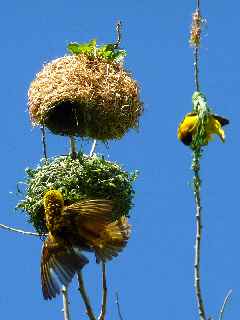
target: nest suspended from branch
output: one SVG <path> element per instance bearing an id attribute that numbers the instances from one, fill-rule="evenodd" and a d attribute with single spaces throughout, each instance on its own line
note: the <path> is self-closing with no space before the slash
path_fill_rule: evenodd
<path id="1" fill-rule="evenodd" d="M 136 82 L 126 70 L 118 63 L 114 61 L 108 61 L 100 57 L 94 59 L 90 59 L 84 54 L 68 55 L 57 59 L 45 65 L 32 82 L 29 89 L 28 96 L 29 111 L 31 120 L 34 126 L 43 124 L 51 131 L 56 134 L 74 136 L 88 137 L 101 140 L 115 139 L 119 139 L 131 128 L 138 128 L 139 117 L 143 110 L 143 105 L 140 100 L 139 93 L 139 88 Z"/>
<path id="2" fill-rule="evenodd" d="M 134 191 L 132 186 L 137 176 L 137 172 L 129 173 L 125 171 L 117 164 L 106 160 L 102 157 L 95 156 L 91 157 L 81 154 L 74 160 L 69 156 L 62 156 L 53 158 L 48 162 L 44 159 L 36 169 L 26 169 L 27 176 L 26 181 L 26 186 L 25 197 L 17 204 L 16 208 L 26 212 L 29 218 L 29 222 L 32 223 L 37 232 L 42 234 L 47 232 L 44 216 L 43 199 L 44 194 L 50 189 L 56 189 L 61 191 L 65 200 L 65 205 L 69 205 L 80 201 L 83 199 L 109 199 L 113 201 L 114 207 L 114 214 L 116 219 L 123 215 L 129 216 L 129 212 L 132 206 Z"/>

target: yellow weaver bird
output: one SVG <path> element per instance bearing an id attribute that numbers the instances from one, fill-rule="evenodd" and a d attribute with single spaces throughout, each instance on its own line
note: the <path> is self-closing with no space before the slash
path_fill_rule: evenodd
<path id="1" fill-rule="evenodd" d="M 183 120 L 180 124 L 178 128 L 178 139 L 182 141 L 185 145 L 191 145 L 192 141 L 193 141 L 193 137 L 197 130 L 199 122 L 199 118 L 197 114 L 193 112 L 191 112 L 186 115 Z M 209 141 L 212 140 L 212 134 L 216 134 L 220 137 L 223 142 L 225 141 L 225 134 L 223 128 L 222 130 L 222 126 L 229 124 L 229 120 L 217 115 L 211 114 L 208 117 L 206 127 L 206 131 L 205 144 L 208 144 Z"/>
<path id="2" fill-rule="evenodd" d="M 126 217 L 122 217 L 117 220 L 113 219 L 113 210 L 112 201 L 101 199 L 85 200 L 68 206 L 64 206 L 64 199 L 62 193 L 56 190 L 51 190 L 45 193 L 43 201 L 44 205 L 46 224 L 48 231 L 48 235 L 43 245 L 41 260 L 41 279 L 43 295 L 45 299 L 53 299 L 60 291 L 59 282 L 66 286 L 70 283 L 75 273 L 79 271 L 88 263 L 88 259 L 81 253 L 83 250 L 95 252 L 97 262 L 110 260 L 114 257 L 124 248 L 130 235 L 130 227 Z"/>

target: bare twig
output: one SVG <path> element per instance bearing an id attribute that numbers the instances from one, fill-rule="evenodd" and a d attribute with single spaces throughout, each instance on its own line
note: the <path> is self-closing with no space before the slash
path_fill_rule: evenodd
<path id="1" fill-rule="evenodd" d="M 13 232 L 19 233 L 25 235 L 29 235 L 34 236 L 41 237 L 45 236 L 45 234 L 41 234 L 33 232 L 24 231 L 20 229 L 13 228 L 2 224 L 0 224 L 0 228 Z"/>
<path id="2" fill-rule="evenodd" d="M 92 145 L 89 155 L 91 157 L 92 157 L 94 153 L 96 148 L 97 141 L 98 140 L 94 139 Z"/>
<path id="3" fill-rule="evenodd" d="M 70 320 L 70 316 L 69 303 L 68 294 L 68 290 L 66 286 L 62 286 L 62 290 L 63 302 L 63 308 L 64 316 L 64 320 Z"/>
<path id="4" fill-rule="evenodd" d="M 105 320 L 106 311 L 107 299 L 107 292 L 106 275 L 106 266 L 104 262 L 102 262 L 102 303 L 100 315 L 99 314 L 98 320 Z"/>
<path id="5" fill-rule="evenodd" d="M 115 48 L 118 49 L 121 41 L 121 33 L 122 23 L 119 19 L 119 21 L 117 21 L 116 27 L 116 31 L 117 37 L 116 41 L 114 45 Z"/>
<path id="6" fill-rule="evenodd" d="M 204 303 L 202 295 L 201 286 L 200 266 L 201 250 L 202 224 L 201 211 L 202 211 L 201 204 L 201 198 L 200 194 L 201 184 L 201 180 L 199 175 L 200 169 L 200 160 L 202 152 L 201 146 L 196 146 L 193 152 L 193 157 L 192 168 L 194 173 L 193 182 L 194 194 L 196 210 L 196 228 L 195 247 L 194 270 L 194 284 L 199 316 L 199 320 L 207 320 L 206 316 Z M 199 76 L 199 51 L 201 36 L 201 26 L 202 20 L 200 10 L 200 0 L 196 1 L 197 8 L 193 14 L 192 23 L 190 42 L 194 49 L 194 79 L 196 91 L 200 91 Z"/>
<path id="7" fill-rule="evenodd" d="M 200 91 L 199 76 L 199 49 L 197 46 L 194 50 L 194 79 L 196 90 L 196 91 Z"/>
<path id="8" fill-rule="evenodd" d="M 116 294 L 116 301 L 117 307 L 119 318 L 120 320 L 124 320 L 123 319 L 121 312 L 119 300 L 119 296 L 117 291 Z"/>
<path id="9" fill-rule="evenodd" d="M 234 290 L 230 289 L 227 294 L 225 298 L 219 314 L 219 320 L 223 320 L 225 308 L 231 297 L 232 291 Z"/>
<path id="10" fill-rule="evenodd" d="M 83 300 L 86 308 L 86 312 L 90 320 L 96 320 L 95 316 L 92 309 L 89 298 L 88 298 L 84 284 L 83 277 L 82 278 L 82 273 L 80 270 L 77 274 L 78 278 L 79 288 L 78 288 L 82 297 Z"/>
<path id="11" fill-rule="evenodd" d="M 77 150 L 75 138 L 72 136 L 70 136 L 70 150 L 72 159 L 76 159 L 77 157 Z"/>
<path id="12" fill-rule="evenodd" d="M 43 147 L 43 154 L 45 159 L 47 160 L 47 153 L 46 138 L 45 127 L 43 124 L 41 127 L 41 134 L 42 132 L 41 140 Z"/>
<path id="13" fill-rule="evenodd" d="M 201 200 L 200 196 L 201 180 L 199 174 L 200 169 L 200 165 L 201 149 L 194 151 L 194 155 L 192 168 L 194 172 L 193 184 L 195 201 L 196 209 L 196 227 L 195 250 L 194 273 L 194 282 L 195 292 L 197 300 L 198 310 L 200 320 L 206 320 L 206 317 L 204 304 L 201 289 L 200 265 L 201 249 L 202 226 L 201 217 Z"/>

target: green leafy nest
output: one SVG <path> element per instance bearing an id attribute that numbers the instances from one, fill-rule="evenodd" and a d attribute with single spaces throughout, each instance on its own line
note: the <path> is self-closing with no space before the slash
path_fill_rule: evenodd
<path id="1" fill-rule="evenodd" d="M 43 199 L 44 193 L 50 189 L 56 189 L 62 191 L 65 201 L 65 205 L 73 204 L 83 199 L 94 199 L 98 198 L 111 199 L 114 204 L 114 214 L 117 218 L 121 216 L 129 216 L 129 212 L 133 205 L 132 201 L 134 196 L 133 183 L 137 176 L 137 171 L 130 173 L 126 172 L 117 164 L 106 160 L 101 156 L 96 156 L 90 157 L 80 153 L 75 161 L 69 156 L 61 156 L 53 158 L 48 161 L 42 160 L 39 166 L 36 169 L 26 168 L 26 183 L 25 198 L 19 201 L 16 208 L 26 212 L 29 217 L 29 222 L 33 225 L 37 232 L 42 234 L 47 232 L 44 216 Z"/>

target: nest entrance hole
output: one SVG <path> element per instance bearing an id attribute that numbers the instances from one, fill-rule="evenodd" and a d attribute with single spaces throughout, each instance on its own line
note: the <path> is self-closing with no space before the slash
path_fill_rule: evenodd
<path id="1" fill-rule="evenodd" d="M 58 104 L 54 106 L 47 111 L 44 118 L 44 124 L 54 133 L 62 135 L 75 136 L 82 136 L 85 134 L 84 123 L 85 122 L 84 109 L 85 109 L 84 104 L 76 103 L 69 101 L 63 101 Z"/>

